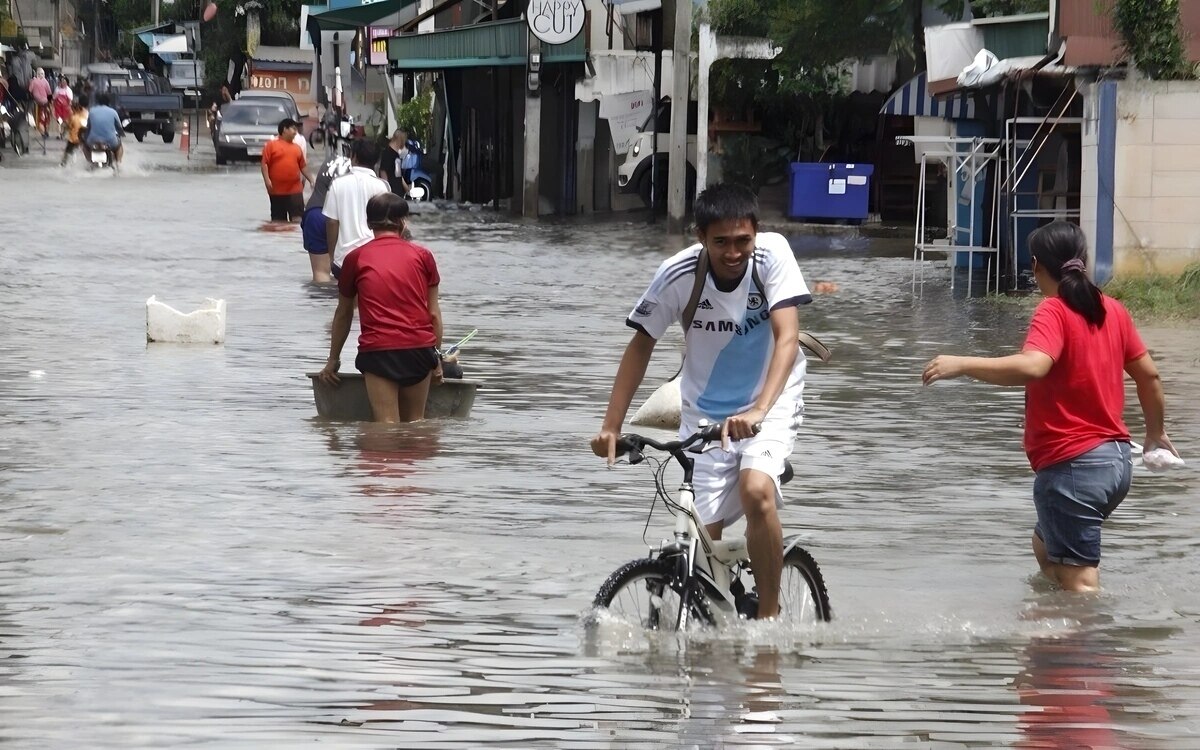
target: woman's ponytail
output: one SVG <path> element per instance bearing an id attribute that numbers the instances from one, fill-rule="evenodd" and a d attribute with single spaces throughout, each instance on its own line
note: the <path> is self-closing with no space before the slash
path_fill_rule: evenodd
<path id="1" fill-rule="evenodd" d="M 1068 307 L 1083 316 L 1089 324 L 1098 327 L 1103 326 L 1106 314 L 1101 291 L 1087 276 L 1085 261 L 1087 251 L 1086 238 L 1078 226 L 1062 220 L 1058 220 L 1032 231 L 1028 239 L 1031 255 L 1059 284 L 1058 295 Z"/>

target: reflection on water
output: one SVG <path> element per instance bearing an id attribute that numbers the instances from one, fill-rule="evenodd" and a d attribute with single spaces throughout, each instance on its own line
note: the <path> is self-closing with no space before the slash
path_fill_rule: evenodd
<path id="1" fill-rule="evenodd" d="M 641 537 L 651 486 L 637 468 L 607 469 L 588 452 L 627 333 L 622 320 L 659 260 L 677 246 L 635 222 L 534 225 L 487 213 L 420 214 L 412 229 L 438 256 L 448 339 L 480 329 L 463 353 L 468 372 L 482 383 L 472 418 L 387 427 L 317 421 L 306 376 L 325 360 L 335 293 L 308 285 L 309 263 L 292 232 L 257 232 L 267 208 L 253 169 L 194 174 L 130 169 L 115 180 L 79 180 L 58 171 L 1 168 L 0 189 L 9 215 L 30 217 L 55 204 L 54 222 L 12 222 L 0 253 L 0 399 L 0 699 L 5 741 L 16 747 L 159 747 L 289 747 L 316 742 L 338 747 L 1069 747 L 1192 748 L 1200 728 L 1200 561 L 1193 475 L 1136 475 L 1134 491 L 1105 527 L 1104 595 L 1084 612 L 1030 586 L 1031 477 L 1020 451 L 1021 392 L 956 381 L 922 389 L 919 365 L 934 352 L 990 353 L 1018 345 L 1028 312 L 1021 304 L 951 300 L 944 268 L 930 268 L 922 299 L 910 295 L 911 261 L 864 239 L 797 242 L 806 278 L 836 282 L 840 290 L 804 310 L 804 325 L 834 347 L 834 362 L 810 366 L 806 420 L 782 521 L 820 561 L 839 619 L 816 629 L 757 622 L 680 641 L 618 630 L 589 634 L 583 623 L 598 585 L 619 565 L 646 553 Z M 144 344 L 144 300 L 152 294 L 183 307 L 212 296 L 229 302 L 227 343 L 216 348 Z M 1165 374 L 1173 439 L 1183 450 L 1197 443 L 1198 342 L 1184 331 L 1144 331 Z M 679 333 L 671 332 L 651 364 L 646 392 L 678 367 Z M 143 144 L 145 159 L 172 158 Z M 650 544 L 668 530 L 652 523 Z"/>

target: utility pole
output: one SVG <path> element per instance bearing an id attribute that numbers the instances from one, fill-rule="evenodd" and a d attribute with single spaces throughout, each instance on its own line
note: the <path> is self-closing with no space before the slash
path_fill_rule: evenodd
<path id="1" fill-rule="evenodd" d="M 686 205 L 688 114 L 690 107 L 690 52 L 692 13 L 692 0 L 675 0 L 675 20 L 673 44 L 673 68 L 670 152 L 668 170 L 668 233 L 674 235 L 683 234 Z M 707 122 L 697 122 L 698 128 L 707 126 Z"/>
<path id="2" fill-rule="evenodd" d="M 651 44 L 654 54 L 652 122 L 652 152 L 650 172 L 651 188 L 650 193 L 651 221 L 655 220 L 662 208 L 658 200 L 660 180 L 664 178 L 659 167 L 660 161 L 658 157 L 659 149 L 660 122 L 659 113 L 662 95 L 661 88 L 663 42 L 663 11 L 661 7 L 653 11 L 652 21 Z"/>
<path id="3" fill-rule="evenodd" d="M 160 22 L 160 14 L 161 0 L 152 0 L 152 22 L 156 27 Z"/>

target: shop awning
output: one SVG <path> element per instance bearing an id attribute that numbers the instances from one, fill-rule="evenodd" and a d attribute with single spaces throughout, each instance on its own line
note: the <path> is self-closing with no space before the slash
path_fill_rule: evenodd
<path id="1" fill-rule="evenodd" d="M 419 0 L 381 0 L 371 3 L 329 10 L 319 13 L 309 15 L 307 21 L 307 30 L 315 45 L 318 40 L 320 31 L 351 30 L 374 25 L 386 25 L 378 22 L 411 6 L 418 4 Z"/>
<path id="2" fill-rule="evenodd" d="M 527 64 L 529 32 L 525 21 L 521 19 L 511 19 L 425 33 L 412 33 L 393 36 L 387 39 L 387 52 L 389 64 L 393 71 L 410 71 L 476 67 L 523 66 Z M 543 64 L 569 63 L 583 62 L 587 58 L 586 35 L 580 34 L 570 41 L 562 44 L 542 44 L 541 51 Z"/>
<path id="3" fill-rule="evenodd" d="M 949 119 L 976 119 L 975 106 L 972 97 L 968 94 L 949 96 L 935 99 L 926 88 L 926 72 L 921 72 L 912 78 L 899 89 L 891 94 L 880 111 L 880 114 L 911 116 L 942 117 Z"/>

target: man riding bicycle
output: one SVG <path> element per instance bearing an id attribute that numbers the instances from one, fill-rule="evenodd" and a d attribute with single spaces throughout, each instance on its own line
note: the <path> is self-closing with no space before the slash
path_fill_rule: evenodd
<path id="1" fill-rule="evenodd" d="M 120 137 L 123 131 L 118 113 L 110 106 L 111 98 L 108 93 L 100 93 L 95 96 L 96 105 L 88 113 L 86 145 L 89 150 L 106 148 L 112 153 L 115 164 L 120 164 L 123 154 L 123 148 Z"/>
<path id="2" fill-rule="evenodd" d="M 635 331 L 620 363 L 601 430 L 590 442 L 594 453 L 613 462 L 621 426 L 657 342 L 673 322 L 684 324 L 686 352 L 682 373 L 681 438 L 697 431 L 699 420 L 723 421 L 722 446 L 695 456 L 695 504 L 711 538 L 719 539 L 725 526 L 747 516 L 747 544 L 759 597 L 759 617 L 777 615 L 783 544 L 777 509 L 783 503 L 779 482 L 803 416 L 802 390 L 807 361 L 799 349 L 797 305 L 811 303 L 811 296 L 786 239 L 777 234 L 757 234 L 757 199 L 748 188 L 718 183 L 697 196 L 694 207 L 699 242 L 665 261 L 625 322 Z"/>

